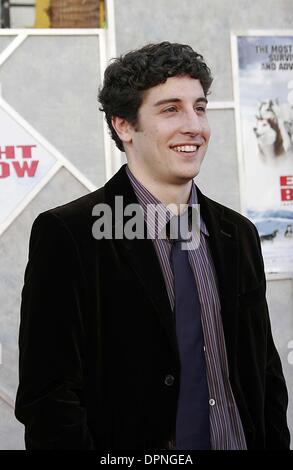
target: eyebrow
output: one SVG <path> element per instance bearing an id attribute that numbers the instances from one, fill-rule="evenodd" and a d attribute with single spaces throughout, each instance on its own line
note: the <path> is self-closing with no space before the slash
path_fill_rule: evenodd
<path id="1" fill-rule="evenodd" d="M 154 104 L 155 108 L 156 107 L 164 104 L 177 102 L 181 102 L 183 101 L 179 98 L 175 98 L 175 97 L 173 98 L 168 98 L 160 100 L 155 103 Z M 203 102 L 207 104 L 208 102 L 207 98 L 203 96 L 204 97 L 200 97 L 195 100 L 195 103 Z"/>

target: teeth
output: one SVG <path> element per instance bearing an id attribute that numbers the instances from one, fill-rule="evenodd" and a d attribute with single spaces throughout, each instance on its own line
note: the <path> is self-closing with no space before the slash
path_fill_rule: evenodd
<path id="1" fill-rule="evenodd" d="M 174 150 L 178 152 L 192 152 L 196 151 L 198 147 L 193 145 L 186 145 L 184 146 L 179 146 L 173 147 Z"/>

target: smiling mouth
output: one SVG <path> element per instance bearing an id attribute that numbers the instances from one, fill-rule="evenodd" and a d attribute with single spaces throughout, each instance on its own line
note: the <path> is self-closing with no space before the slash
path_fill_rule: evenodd
<path id="1" fill-rule="evenodd" d="M 194 153 L 198 150 L 199 146 L 197 145 L 184 145 L 182 146 L 175 146 L 171 147 L 171 149 L 178 153 L 187 153 L 192 154 Z"/>

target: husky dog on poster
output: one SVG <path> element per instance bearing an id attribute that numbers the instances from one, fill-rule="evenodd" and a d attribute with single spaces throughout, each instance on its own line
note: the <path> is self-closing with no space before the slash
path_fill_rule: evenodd
<path id="1" fill-rule="evenodd" d="M 266 272 L 293 272 L 293 37 L 273 36 L 239 36 L 237 40 L 238 50 L 240 118 L 241 124 L 241 136 L 245 177 L 244 185 L 247 215 L 255 224 L 259 232 L 265 264 Z"/>

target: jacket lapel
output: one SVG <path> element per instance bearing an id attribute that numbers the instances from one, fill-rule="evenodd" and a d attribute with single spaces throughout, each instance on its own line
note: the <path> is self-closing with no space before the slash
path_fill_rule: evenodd
<path id="1" fill-rule="evenodd" d="M 224 207 L 214 202 L 202 194 L 197 187 L 198 200 L 200 207 L 201 213 L 209 231 L 209 244 L 217 275 L 221 305 L 221 312 L 230 371 L 236 372 L 235 367 L 236 349 L 238 281 L 238 233 L 237 226 L 229 220 L 226 216 Z M 162 272 L 152 241 L 145 238 L 141 240 L 116 239 L 114 241 L 135 273 L 139 282 L 143 285 L 145 291 L 152 303 L 155 311 L 169 339 L 177 360 L 179 360 L 174 322 Z M 123 212 L 126 205 L 138 202 L 131 184 L 123 166 L 119 171 L 105 186 L 105 194 L 106 202 L 112 207 L 113 221 L 112 219 L 114 233 L 116 225 L 123 223 L 119 217 L 115 217 L 115 195 L 123 196 Z"/>
<path id="2" fill-rule="evenodd" d="M 152 302 L 156 314 L 168 337 L 175 355 L 175 359 L 179 362 L 177 346 L 175 326 L 167 292 L 160 264 L 155 251 L 152 241 L 146 238 L 130 240 L 125 237 L 113 240 L 123 257 L 131 266 L 136 275 L 138 280 L 143 286 L 146 294 Z M 114 234 L 118 225 L 123 225 L 123 221 L 117 213 L 115 218 L 115 196 L 122 196 L 123 211 L 118 211 L 123 214 L 125 206 L 134 203 L 139 204 L 131 184 L 123 166 L 119 171 L 105 186 L 105 194 L 106 202 L 111 206 L 113 215 L 112 224 L 112 230 Z M 146 231 L 146 228 L 143 220 L 142 221 Z M 143 215 L 141 212 L 141 218 L 143 219 Z"/>
<path id="3" fill-rule="evenodd" d="M 209 244 L 216 271 L 218 283 L 221 306 L 221 312 L 227 352 L 230 370 L 234 372 L 233 377 L 237 372 L 235 368 L 237 338 L 236 333 L 238 331 L 237 324 L 237 310 L 238 288 L 239 281 L 238 276 L 239 271 L 238 267 L 239 261 L 238 257 L 239 253 L 238 244 L 239 243 L 237 226 L 229 220 L 226 216 L 224 207 L 214 202 L 202 194 L 197 188 L 198 199 L 200 206 L 201 213 L 209 231 Z"/>

